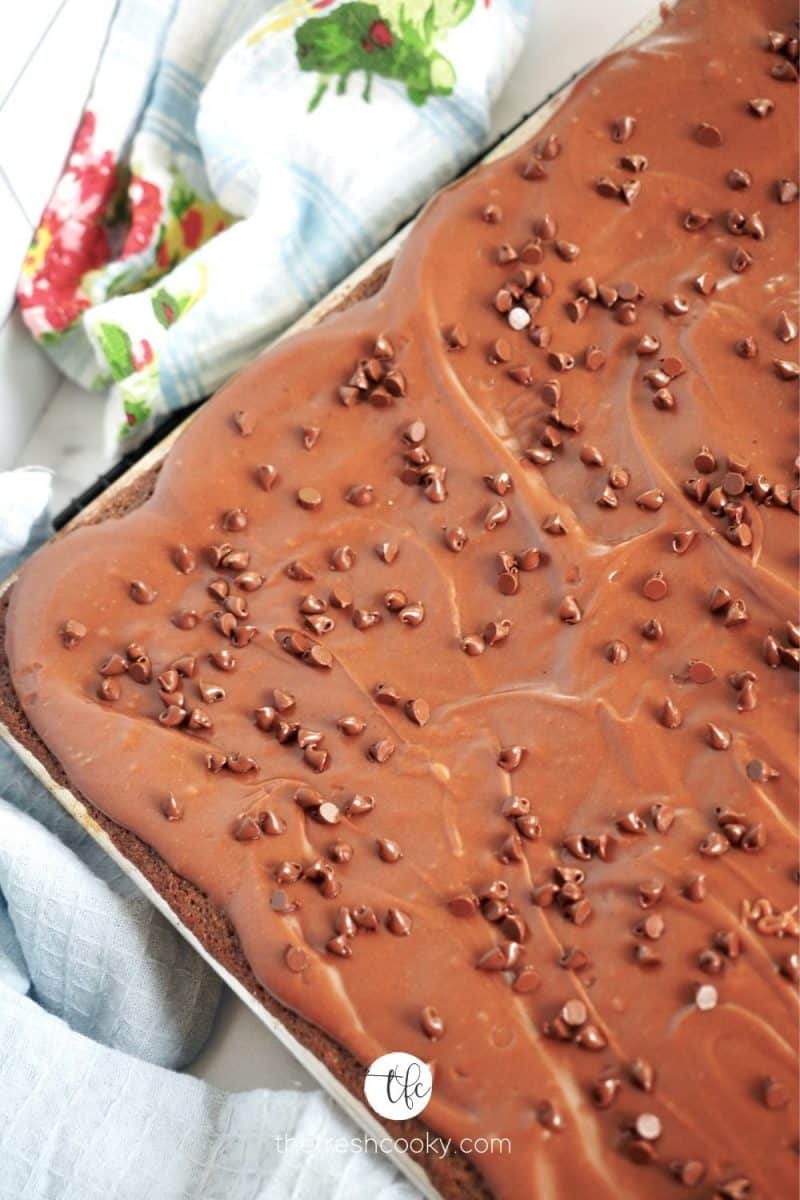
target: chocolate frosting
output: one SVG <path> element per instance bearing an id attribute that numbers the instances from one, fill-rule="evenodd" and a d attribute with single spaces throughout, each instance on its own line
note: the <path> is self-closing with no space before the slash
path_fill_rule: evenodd
<path id="1" fill-rule="evenodd" d="M 589 72 L 535 143 L 447 189 L 426 208 L 377 296 L 280 345 L 225 387 L 197 416 L 169 454 L 152 499 L 125 518 L 79 529 L 34 556 L 14 588 L 7 648 L 23 709 L 84 797 L 144 840 L 230 916 L 257 978 L 367 1064 L 385 1050 L 406 1050 L 434 1063 L 435 1089 L 424 1119 L 445 1136 L 511 1138 L 511 1151 L 473 1157 L 495 1197 L 660 1196 L 787 1197 L 796 1193 L 796 760 L 797 50 L 794 6 L 783 0 L 686 0 L 649 39 Z"/>

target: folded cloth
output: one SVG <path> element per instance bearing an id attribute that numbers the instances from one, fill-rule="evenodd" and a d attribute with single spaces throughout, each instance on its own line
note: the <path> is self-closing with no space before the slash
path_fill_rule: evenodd
<path id="1" fill-rule="evenodd" d="M 374 1200 L 414 1200 L 415 1190 L 401 1182 L 387 1158 L 364 1152 L 353 1124 L 319 1093 L 258 1091 L 228 1095 L 173 1070 L 193 1060 L 210 1032 L 221 986 L 216 976 L 77 823 L 62 810 L 6 747 L 0 749 L 0 861 L 0 1200 L 228 1200 L 336 1200 L 369 1195 Z"/>
<path id="2" fill-rule="evenodd" d="M 521 47 L 531 11 L 527 0 L 239 0 L 119 0 L 90 99 L 65 168 L 27 254 L 17 295 L 28 328 L 66 374 L 88 388 L 112 385 L 107 427 L 111 444 L 132 443 L 163 413 L 206 395 L 370 253 L 441 184 L 479 153 L 488 136 L 490 108 Z"/>
<path id="3" fill-rule="evenodd" d="M 0 984 L 0 1200 L 204 1200 L 406 1200 L 415 1200 L 415 1189 L 401 1181 L 386 1157 L 363 1150 L 354 1126 L 320 1093 L 262 1090 L 228 1095 L 189 1077 L 145 1063 L 69 1031 L 64 1023 Z"/>

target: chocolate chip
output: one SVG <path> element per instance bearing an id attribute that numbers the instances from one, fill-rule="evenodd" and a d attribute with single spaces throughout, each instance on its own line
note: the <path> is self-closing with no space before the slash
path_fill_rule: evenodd
<path id="1" fill-rule="evenodd" d="M 234 827 L 233 834 L 235 840 L 242 842 L 248 842 L 253 841 L 261 837 L 262 831 L 258 822 L 252 815 L 244 815 L 239 817 Z"/>
<path id="2" fill-rule="evenodd" d="M 582 619 L 582 611 L 575 596 L 568 594 L 563 599 L 559 607 L 558 614 L 561 621 L 565 623 L 573 625 L 579 623 Z"/>
<path id="3" fill-rule="evenodd" d="M 129 586 L 129 595 L 134 602 L 140 605 L 149 605 L 154 603 L 158 595 L 157 590 L 140 580 L 133 580 Z"/>
<path id="4" fill-rule="evenodd" d="M 761 1086 L 761 1091 L 764 1104 L 769 1110 L 776 1111 L 785 1108 L 789 1102 L 789 1093 L 785 1086 L 769 1075 L 763 1079 Z"/>
<path id="5" fill-rule="evenodd" d="M 376 843 L 378 854 L 383 862 L 391 864 L 396 863 L 402 856 L 402 851 L 398 843 L 390 838 L 379 838 Z"/>
<path id="6" fill-rule="evenodd" d="M 730 263 L 731 269 L 738 274 L 742 274 L 751 265 L 753 260 L 752 256 L 748 251 L 741 247 L 737 247 L 731 256 Z"/>
<path id="7" fill-rule="evenodd" d="M 697 537 L 697 532 L 693 529 L 680 529 L 672 535 L 672 547 L 675 554 L 685 554 L 694 545 L 694 541 Z"/>
<path id="8" fill-rule="evenodd" d="M 258 765 L 252 757 L 238 753 L 227 755 L 226 765 L 228 770 L 235 774 L 244 774 L 256 771 L 258 770 Z"/>
<path id="9" fill-rule="evenodd" d="M 173 793 L 169 792 L 161 804 L 161 810 L 162 814 L 168 821 L 173 822 L 179 821 L 183 818 L 184 812 L 183 808 L 178 802 Z"/>
<path id="10" fill-rule="evenodd" d="M 627 142 L 632 136 L 635 131 L 637 124 L 636 118 L 630 115 L 625 115 L 614 120 L 611 125 L 611 136 L 613 141 L 619 143 Z"/>
<path id="11" fill-rule="evenodd" d="M 138 684 L 146 685 L 152 680 L 152 666 L 150 658 L 147 655 L 143 654 L 131 661 L 128 670 L 128 674 L 131 679 Z"/>
<path id="12" fill-rule="evenodd" d="M 300 507 L 312 511 L 318 509 L 322 504 L 322 496 L 318 489 L 308 486 L 303 486 L 297 492 L 297 502 Z"/>
<path id="13" fill-rule="evenodd" d="M 776 335 L 780 341 L 787 343 L 796 339 L 798 335 L 798 328 L 797 324 L 789 315 L 785 310 L 781 310 L 776 325 Z"/>
<path id="14" fill-rule="evenodd" d="M 683 225 L 685 229 L 691 232 L 696 232 L 706 227 L 711 222 L 711 214 L 706 210 L 694 208 L 687 211 L 683 219 Z"/>
<path id="15" fill-rule="evenodd" d="M 575 243 L 565 240 L 558 240 L 555 244 L 556 252 L 561 259 L 567 262 L 574 262 L 580 254 L 580 247 Z"/>
<path id="16" fill-rule="evenodd" d="M 716 289 L 717 285 L 715 280 L 705 271 L 693 279 L 693 283 L 695 290 L 703 296 L 707 296 L 713 293 Z"/>
<path id="17" fill-rule="evenodd" d="M 638 885 L 638 901 L 641 908 L 648 909 L 656 905 L 662 899 L 664 888 L 663 883 L 657 880 L 648 880 Z"/>
<path id="18" fill-rule="evenodd" d="M 288 969 L 293 973 L 302 973 L 310 964 L 310 960 L 308 954 L 301 947 L 294 945 L 288 945 L 284 953 L 284 961 Z"/>
<path id="19" fill-rule="evenodd" d="M 388 738 L 383 738 L 371 744 L 367 751 L 367 756 L 374 762 L 378 764 L 384 764 L 391 758 L 395 751 L 395 743 Z"/>
<path id="20" fill-rule="evenodd" d="M 791 203 L 797 199 L 800 192 L 800 187 L 796 181 L 785 179 L 779 179 L 776 184 L 776 196 L 780 204 L 787 204 Z"/>
<path id="21" fill-rule="evenodd" d="M 710 747 L 716 750 L 726 750 L 730 747 L 732 739 L 731 734 L 714 723 L 708 722 L 706 726 L 706 732 L 707 741 Z"/>
<path id="22" fill-rule="evenodd" d="M 596 1083 L 592 1085 L 591 1092 L 592 1101 L 595 1107 L 602 1110 L 608 1109 L 613 1103 L 621 1089 L 621 1081 L 612 1073 L 601 1077 Z"/>
<path id="23" fill-rule="evenodd" d="M 407 700 L 404 706 L 404 711 L 409 720 L 420 727 L 424 727 L 428 722 L 430 718 L 430 706 L 424 699 L 419 698 Z"/>
<path id="24" fill-rule="evenodd" d="M 670 315 L 682 315 L 689 311 L 689 307 L 688 302 L 680 294 L 675 294 L 663 302 L 663 307 L 666 313 Z"/>
<path id="25" fill-rule="evenodd" d="M 61 638 L 63 646 L 67 649 L 73 649 L 87 636 L 88 630 L 86 626 L 81 622 L 70 618 L 65 621 L 61 629 Z"/>
<path id="26" fill-rule="evenodd" d="M 669 697 L 664 702 L 661 712 L 660 721 L 665 728 L 673 730 L 679 728 L 682 723 L 682 716 L 678 708 Z"/>
<path id="27" fill-rule="evenodd" d="M 465 349 L 469 343 L 468 335 L 461 325 L 455 324 L 445 328 L 442 335 L 449 350 L 458 350 Z"/>
<path id="28" fill-rule="evenodd" d="M 257 426 L 257 420 L 254 414 L 245 410 L 238 410 L 233 415 L 233 420 L 234 424 L 241 436 L 250 436 L 254 433 Z"/>
<path id="29" fill-rule="evenodd" d="M 537 990 L 541 984 L 541 977 L 535 967 L 528 965 L 523 967 L 516 973 L 512 986 L 512 990 L 518 994 L 529 994 Z"/>
<path id="30" fill-rule="evenodd" d="M 562 536 L 567 534 L 567 530 L 560 516 L 554 512 L 546 516 L 542 522 L 542 529 L 552 536 Z"/>
<path id="31" fill-rule="evenodd" d="M 513 745 L 502 748 L 498 754 L 497 765 L 502 769 L 506 771 L 511 772 L 517 769 L 521 763 L 526 752 L 525 747 L 517 745 Z"/>
<path id="32" fill-rule="evenodd" d="M 800 364 L 789 360 L 773 359 L 773 365 L 776 375 L 781 379 L 785 381 L 796 381 L 800 376 Z"/>
<path id="33" fill-rule="evenodd" d="M 740 168 L 733 168 L 728 173 L 726 180 L 729 187 L 734 190 L 746 190 L 752 186 L 752 177 L 749 172 Z"/>
<path id="34" fill-rule="evenodd" d="M 771 99 L 760 97 L 748 99 L 748 107 L 751 113 L 758 118 L 762 119 L 770 115 L 774 108 L 774 103 Z"/>
<path id="35" fill-rule="evenodd" d="M 266 810 L 259 814 L 258 822 L 261 830 L 265 835 L 271 837 L 280 836 L 287 831 L 287 823 L 280 815 L 271 810 Z"/>
<path id="36" fill-rule="evenodd" d="M 620 186 L 607 176 L 603 176 L 596 181 L 596 189 L 599 195 L 609 198 L 617 198 L 620 193 Z"/>
<path id="37" fill-rule="evenodd" d="M 670 1170 L 677 1180 L 685 1187 L 694 1188 L 702 1182 L 706 1174 L 706 1167 L 704 1163 L 698 1160 L 677 1160 L 670 1163 Z"/>
<path id="38" fill-rule="evenodd" d="M 712 682 L 716 677 L 716 673 L 713 667 L 708 663 L 702 660 L 691 660 L 688 667 L 687 674 L 689 680 L 694 683 L 704 685 Z"/>
<path id="39" fill-rule="evenodd" d="M 661 346 L 660 339 L 656 336 L 648 334 L 644 334 L 639 340 L 637 347 L 637 354 L 641 356 L 648 356 L 657 353 Z"/>
<path id="40" fill-rule="evenodd" d="M 607 644 L 604 651 L 605 656 L 608 661 L 614 665 L 624 664 L 628 660 L 629 654 L 629 650 L 625 642 L 618 639 Z"/>
<path id="41" fill-rule="evenodd" d="M 386 921 L 386 926 L 390 933 L 396 936 L 401 937 L 409 936 L 412 931 L 413 926 L 412 919 L 407 913 L 397 908 L 391 907 L 388 911 Z"/>
<path id="42" fill-rule="evenodd" d="M 517 965 L 521 952 L 521 945 L 517 942 L 507 941 L 494 945 L 480 956 L 475 964 L 478 969 L 489 972 L 507 971 Z"/>
<path id="43" fill-rule="evenodd" d="M 655 1070 L 650 1063 L 643 1059 L 637 1058 L 632 1061 L 630 1065 L 630 1071 L 631 1081 L 641 1090 L 648 1094 L 652 1092 L 655 1084 L 656 1075 Z"/>
<path id="44" fill-rule="evenodd" d="M 790 82 L 798 82 L 798 72 L 795 66 L 790 62 L 786 60 L 782 60 L 771 67 L 770 74 L 773 78 L 779 81 Z"/>
<path id="45" fill-rule="evenodd" d="M 700 145 L 710 148 L 717 148 L 722 145 L 723 140 L 721 132 L 717 126 L 704 122 L 702 122 L 695 127 L 694 134 L 694 138 Z"/>
<path id="46" fill-rule="evenodd" d="M 656 571 L 646 579 L 642 587 L 642 592 L 645 597 L 652 601 L 659 601 L 665 598 L 668 593 L 668 584 L 661 571 Z"/>

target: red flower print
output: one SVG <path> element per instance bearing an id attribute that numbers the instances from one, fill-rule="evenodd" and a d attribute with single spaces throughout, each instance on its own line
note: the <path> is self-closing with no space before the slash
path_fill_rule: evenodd
<path id="1" fill-rule="evenodd" d="M 376 20 L 371 25 L 369 31 L 369 39 L 373 45 L 380 49 L 387 49 L 393 45 L 393 37 L 390 29 L 387 23 L 382 20 Z"/>
<path id="2" fill-rule="evenodd" d="M 147 248 L 151 242 L 162 216 L 162 202 L 160 189 L 154 184 L 138 176 L 133 176 L 128 193 L 131 206 L 131 225 L 121 252 L 121 258 L 126 258 Z"/>
<path id="3" fill-rule="evenodd" d="M 150 343 L 147 339 L 142 339 L 139 344 L 138 348 L 133 349 L 131 355 L 134 367 L 137 372 L 141 370 L 153 361 L 154 355 L 152 347 Z"/>
<path id="4" fill-rule="evenodd" d="M 117 170 L 110 150 L 100 154 L 91 152 L 96 125 L 94 114 L 86 111 L 75 137 L 65 171 L 41 220 L 25 261 L 17 297 L 26 320 L 37 337 L 46 332 L 61 332 L 69 327 L 90 303 L 81 291 L 81 280 L 86 273 L 104 265 L 111 258 L 111 249 L 103 222 L 117 186 Z"/>
<path id="5" fill-rule="evenodd" d="M 182 231 L 185 244 L 188 249 L 195 249 L 200 243 L 202 237 L 203 227 L 203 217 L 201 212 L 195 208 L 190 208 L 184 215 L 181 220 Z"/>

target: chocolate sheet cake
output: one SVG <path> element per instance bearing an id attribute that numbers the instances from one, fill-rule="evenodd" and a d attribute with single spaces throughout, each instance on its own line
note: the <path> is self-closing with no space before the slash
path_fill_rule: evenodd
<path id="1" fill-rule="evenodd" d="M 12 591 L 5 643 L 16 701 L 4 692 L 5 722 L 77 791 L 193 930 L 357 1093 L 365 1065 L 387 1050 L 406 1050 L 433 1064 L 434 1088 L 424 1123 L 450 1138 L 510 1138 L 511 1151 L 425 1162 L 440 1192 L 451 1197 L 791 1197 L 797 1189 L 797 988 L 796 687 L 800 648 L 797 614 L 797 32 L 795 7 L 784 0 L 684 0 L 650 39 L 593 69 L 532 145 L 463 179 L 429 204 L 380 290 L 308 333 L 283 343 L 226 386 L 195 418 L 129 512 L 60 537 L 28 563 Z"/>

